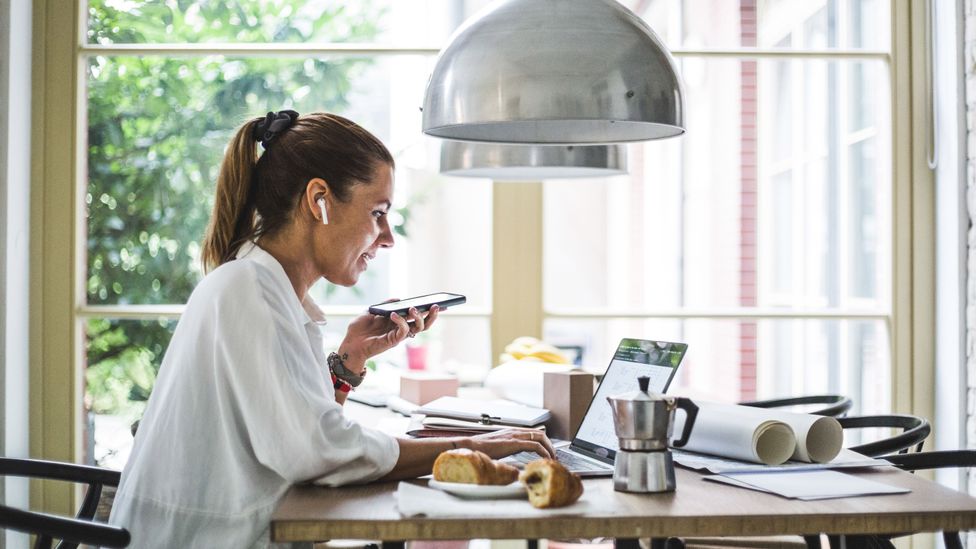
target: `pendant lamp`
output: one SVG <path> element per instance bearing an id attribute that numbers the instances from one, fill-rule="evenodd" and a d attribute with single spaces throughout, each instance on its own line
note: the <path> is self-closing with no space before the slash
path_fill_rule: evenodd
<path id="1" fill-rule="evenodd" d="M 442 174 L 451 176 L 489 178 L 498 181 L 541 181 L 547 179 L 590 178 L 627 174 L 627 154 L 625 145 L 518 145 L 487 143 L 477 143 L 446 140 L 441 143 L 441 157 L 440 170 Z"/>
<path id="2" fill-rule="evenodd" d="M 662 42 L 643 20 L 613 0 L 498 0 L 460 27 L 438 58 L 426 90 L 423 108 L 423 131 L 431 136 L 466 141 L 533 144 L 600 144 L 641 141 L 675 136 L 684 133 L 683 92 L 674 60 Z"/>

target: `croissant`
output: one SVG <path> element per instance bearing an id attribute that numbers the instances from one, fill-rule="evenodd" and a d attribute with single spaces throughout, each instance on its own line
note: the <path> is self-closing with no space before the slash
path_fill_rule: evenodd
<path id="1" fill-rule="evenodd" d="M 579 476 L 574 473 L 570 473 L 560 462 L 550 459 L 540 459 L 529 463 L 519 477 L 520 482 L 526 486 L 530 503 L 536 508 L 559 507 L 570 505 L 580 498 L 583 492 L 583 486 Z"/>
<path id="2" fill-rule="evenodd" d="M 457 449 L 442 452 L 436 459 L 433 466 L 433 476 L 436 481 L 485 485 L 505 485 L 514 482 L 518 477 L 518 470 L 513 466 L 497 462 L 484 453 L 467 449 Z"/>

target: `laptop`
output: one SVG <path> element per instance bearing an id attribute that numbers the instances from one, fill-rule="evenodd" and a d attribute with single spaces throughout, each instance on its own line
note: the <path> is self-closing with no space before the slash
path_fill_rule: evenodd
<path id="1" fill-rule="evenodd" d="M 576 433 L 568 446 L 557 448 L 556 457 L 567 469 L 584 477 L 613 476 L 615 454 L 619 448 L 614 428 L 612 411 L 606 397 L 632 392 L 638 390 L 637 378 L 644 375 L 650 377 L 649 392 L 663 393 L 667 390 L 687 350 L 687 344 L 626 338 L 621 340 Z M 502 461 L 519 466 L 540 458 L 537 454 L 530 452 L 521 452 Z"/>

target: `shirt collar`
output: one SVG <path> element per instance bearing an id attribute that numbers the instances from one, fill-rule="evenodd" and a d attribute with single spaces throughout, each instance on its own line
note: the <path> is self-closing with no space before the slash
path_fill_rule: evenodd
<path id="1" fill-rule="evenodd" d="M 304 324 L 326 325 L 327 321 L 324 313 L 311 296 L 307 294 L 303 300 L 299 301 L 292 285 L 284 269 L 275 257 L 259 246 L 254 242 L 246 242 L 237 252 L 236 259 L 245 259 L 253 261 L 265 267 L 270 271 L 280 284 L 285 286 L 289 295 L 295 297 L 290 302 L 294 307 L 296 313 L 303 319 Z"/>

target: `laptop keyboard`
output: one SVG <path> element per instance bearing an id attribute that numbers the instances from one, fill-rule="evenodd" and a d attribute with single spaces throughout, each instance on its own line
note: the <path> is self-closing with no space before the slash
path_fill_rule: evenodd
<path id="1" fill-rule="evenodd" d="M 561 448 L 556 450 L 556 459 L 565 466 L 568 470 L 573 471 L 592 470 L 602 468 L 609 470 L 613 468 L 609 465 L 603 464 L 582 458 L 575 454 Z M 533 452 L 524 451 L 513 455 L 508 458 L 524 465 L 536 460 L 540 459 L 539 455 Z"/>

